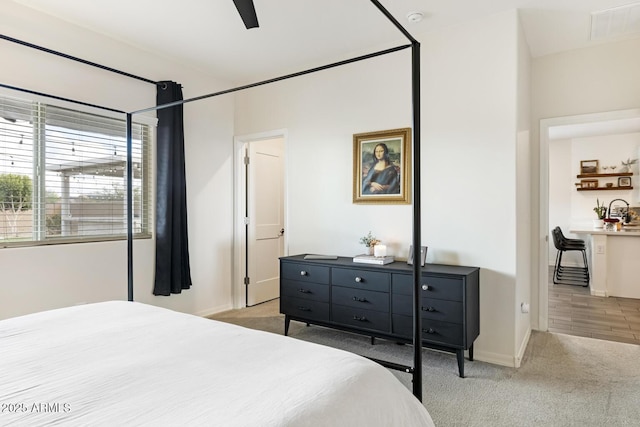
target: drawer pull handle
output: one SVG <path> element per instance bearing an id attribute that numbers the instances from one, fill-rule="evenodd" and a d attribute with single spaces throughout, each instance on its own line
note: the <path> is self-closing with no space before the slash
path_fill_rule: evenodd
<path id="1" fill-rule="evenodd" d="M 353 318 L 353 320 L 362 321 L 367 321 L 367 318 L 364 316 L 361 317 L 359 316 L 354 315 Z"/>
<path id="2" fill-rule="evenodd" d="M 368 302 L 366 298 L 363 298 L 354 296 L 353 299 L 353 301 L 362 302 Z"/>
<path id="3" fill-rule="evenodd" d="M 306 307 L 298 306 L 298 309 L 302 311 L 311 311 L 311 309 Z"/>
<path id="4" fill-rule="evenodd" d="M 422 331 L 425 333 L 431 334 L 435 334 L 437 332 L 432 328 L 428 328 L 430 329 L 423 329 Z"/>
<path id="5" fill-rule="evenodd" d="M 422 290 L 426 291 L 429 290 L 430 290 L 430 289 L 429 285 L 425 284 L 422 285 Z"/>
<path id="6" fill-rule="evenodd" d="M 307 276 L 308 274 L 306 271 L 302 270 L 301 272 L 300 270 L 300 275 L 303 276 Z"/>
<path id="7" fill-rule="evenodd" d="M 362 278 L 358 276 L 356 277 L 355 278 L 355 282 L 359 283 L 362 282 L 363 282 L 363 278 Z"/>
<path id="8" fill-rule="evenodd" d="M 430 312 L 434 312 L 437 310 L 433 307 L 422 307 L 423 312 L 424 311 Z"/>
<path id="9" fill-rule="evenodd" d="M 302 293 L 311 293 L 311 291 L 306 289 L 299 289 L 298 291 Z"/>

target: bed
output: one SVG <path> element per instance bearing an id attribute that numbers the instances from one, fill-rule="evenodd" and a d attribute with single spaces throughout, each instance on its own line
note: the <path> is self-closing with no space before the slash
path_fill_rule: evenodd
<path id="1" fill-rule="evenodd" d="M 374 362 L 351 353 L 282 336 L 198 317 L 136 302 L 110 301 L 42 312 L 0 321 L 0 425 L 154 425 L 285 426 L 432 426 L 433 422 L 424 406 L 386 369 Z"/>

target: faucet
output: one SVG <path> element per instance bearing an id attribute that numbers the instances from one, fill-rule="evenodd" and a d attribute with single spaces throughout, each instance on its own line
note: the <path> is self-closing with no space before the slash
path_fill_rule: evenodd
<path id="1" fill-rule="evenodd" d="M 627 208 L 625 213 L 624 215 L 623 222 L 628 223 L 630 218 L 629 217 L 629 204 L 626 200 L 620 199 L 615 199 L 610 202 L 608 209 L 607 218 L 611 218 L 611 209 L 613 202 L 617 201 L 621 201 L 625 203 Z"/>

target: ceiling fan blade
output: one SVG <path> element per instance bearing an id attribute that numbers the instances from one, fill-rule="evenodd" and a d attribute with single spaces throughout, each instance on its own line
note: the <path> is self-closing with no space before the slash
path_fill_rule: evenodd
<path id="1" fill-rule="evenodd" d="M 257 17 L 254 5 L 252 0 L 233 0 L 236 7 L 247 29 L 254 28 L 259 26 Z"/>

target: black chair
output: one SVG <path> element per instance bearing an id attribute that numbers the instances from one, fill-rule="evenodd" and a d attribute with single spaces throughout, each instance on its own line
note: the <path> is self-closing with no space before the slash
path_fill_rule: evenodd
<path id="1" fill-rule="evenodd" d="M 583 239 L 572 239 L 566 238 L 559 227 L 555 227 L 552 231 L 552 235 L 555 246 L 557 250 L 556 260 L 554 268 L 553 283 L 558 284 L 588 286 L 590 278 L 588 266 L 588 262 L 586 252 L 586 245 Z M 578 251 L 582 252 L 584 267 L 566 266 L 562 266 L 562 257 L 564 253 L 569 251 Z"/>

